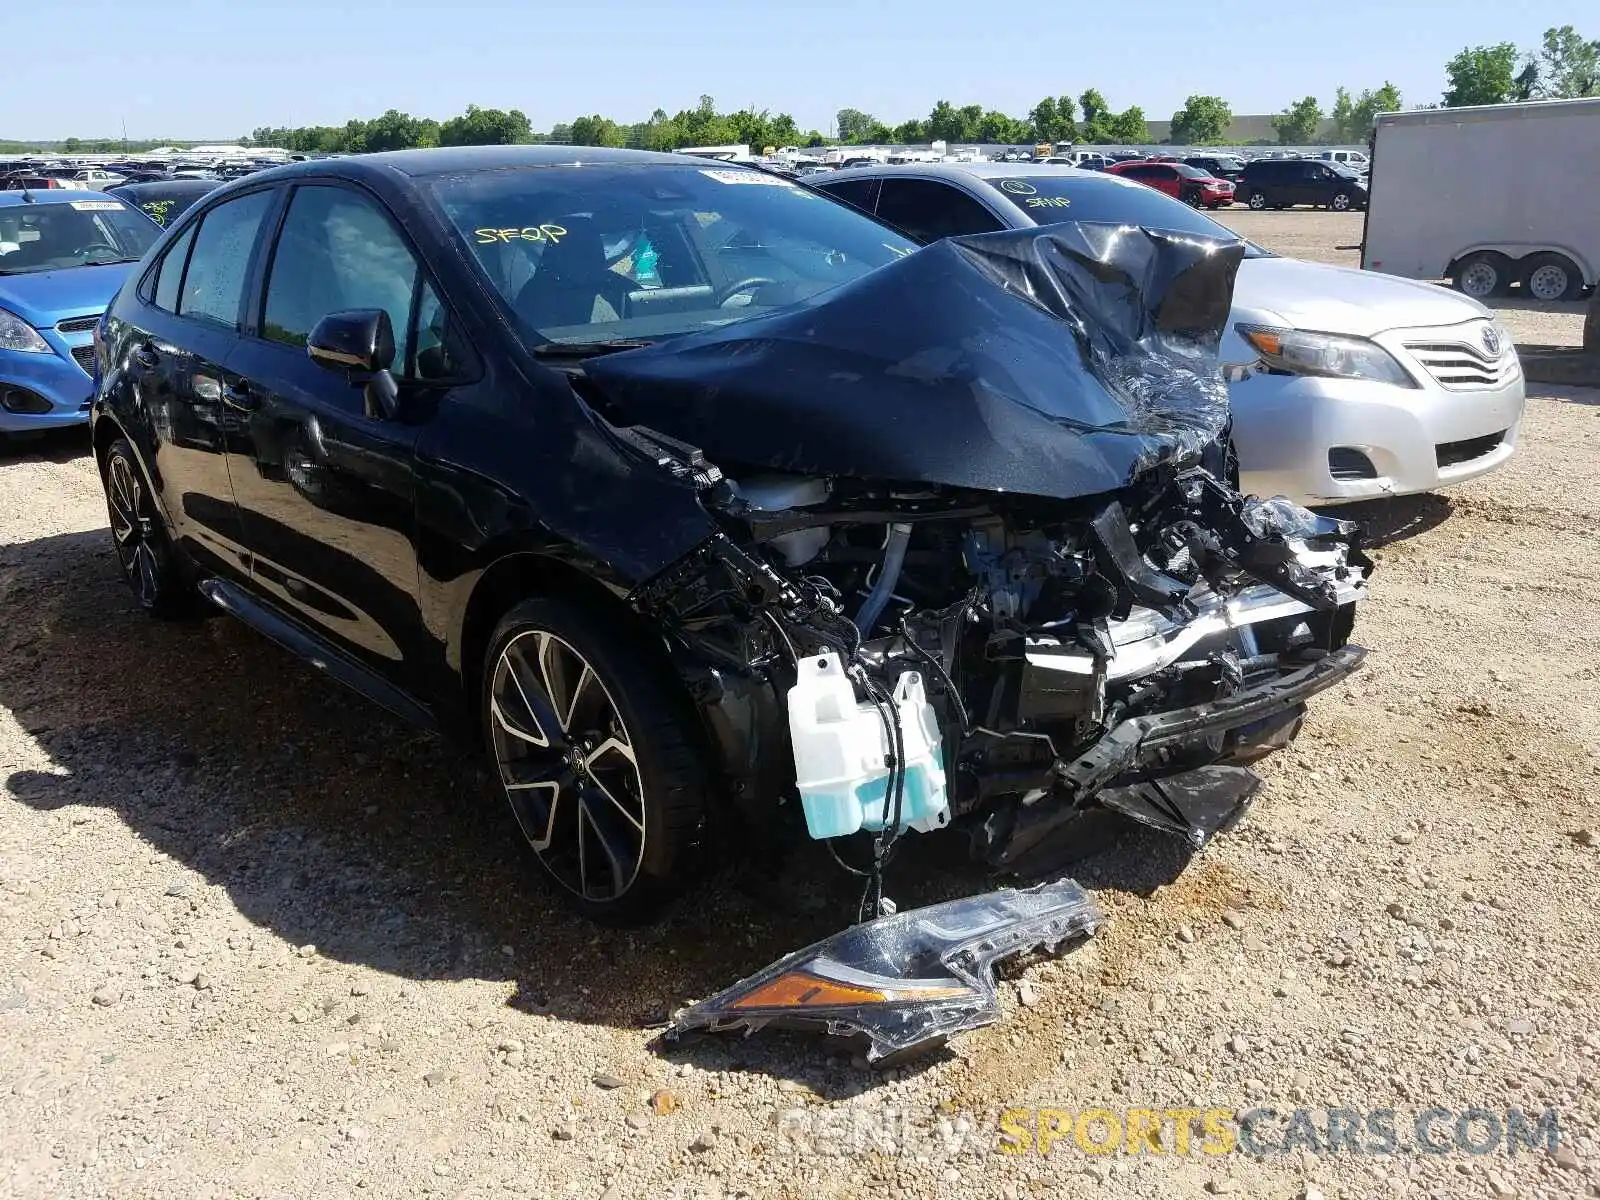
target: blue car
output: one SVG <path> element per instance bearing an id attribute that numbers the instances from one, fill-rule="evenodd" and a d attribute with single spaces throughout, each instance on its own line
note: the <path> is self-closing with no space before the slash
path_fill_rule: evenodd
<path id="1" fill-rule="evenodd" d="M 94 382 L 93 332 L 107 306 L 139 258 L 161 236 L 161 227 L 131 205 L 106 194 L 68 189 L 0 191 L 0 437 L 87 423 Z"/>

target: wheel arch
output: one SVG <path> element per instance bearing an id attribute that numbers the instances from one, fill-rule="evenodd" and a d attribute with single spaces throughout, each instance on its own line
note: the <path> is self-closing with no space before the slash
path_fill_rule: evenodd
<path id="1" fill-rule="evenodd" d="M 473 582 L 465 603 L 450 655 L 460 675 L 464 711 L 475 728 L 481 696 L 484 659 L 496 626 L 507 611 L 522 600 L 542 596 L 565 598 L 605 614 L 607 620 L 614 621 L 624 636 L 649 642 L 649 629 L 622 597 L 620 586 L 608 582 L 547 548 L 509 548 L 495 557 Z"/>

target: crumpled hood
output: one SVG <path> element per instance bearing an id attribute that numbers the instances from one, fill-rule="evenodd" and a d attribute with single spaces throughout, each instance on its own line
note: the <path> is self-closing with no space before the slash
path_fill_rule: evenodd
<path id="1" fill-rule="evenodd" d="M 36 327 L 46 328 L 65 318 L 99 313 L 105 310 L 125 279 L 137 264 L 115 264 L 102 266 L 87 266 L 14 275 L 0 275 L 0 305 Z M 0 269 L 4 268 L 4 259 L 0 256 Z"/>
<path id="2" fill-rule="evenodd" d="M 1240 268 L 1235 291 L 1235 304 L 1245 318 L 1272 323 L 1275 317 L 1289 327 L 1313 331 L 1368 337 L 1393 328 L 1446 325 L 1491 316 L 1487 309 L 1469 298 L 1434 284 L 1372 272 L 1284 258 L 1248 258 Z"/>
<path id="3" fill-rule="evenodd" d="M 944 240 L 807 302 L 711 331 L 587 361 L 584 371 L 625 422 L 644 425 L 697 446 L 718 465 L 750 464 L 784 471 L 1017 492 L 1066 499 L 1115 490 L 1157 462 L 1196 456 L 1225 429 L 1229 416 L 1226 386 L 1217 369 L 1216 348 L 1228 314 L 1244 246 L 1125 226 L 1070 224 Z"/>

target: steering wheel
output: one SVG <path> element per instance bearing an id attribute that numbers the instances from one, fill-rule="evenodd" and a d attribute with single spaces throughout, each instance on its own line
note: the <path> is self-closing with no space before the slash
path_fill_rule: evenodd
<path id="1" fill-rule="evenodd" d="M 111 257 L 120 258 L 127 257 L 118 247 L 103 242 L 89 244 L 78 251 L 80 257 L 86 260 L 96 257 L 95 251 L 106 251 Z"/>
<path id="2" fill-rule="evenodd" d="M 760 286 L 773 284 L 777 282 L 769 277 L 752 276 L 725 287 L 717 292 L 715 298 L 718 307 L 723 307 L 735 296 Z"/>

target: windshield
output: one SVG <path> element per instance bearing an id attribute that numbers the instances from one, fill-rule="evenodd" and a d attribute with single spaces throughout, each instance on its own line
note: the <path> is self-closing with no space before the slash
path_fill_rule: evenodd
<path id="1" fill-rule="evenodd" d="M 85 199 L 68 202 L 20 204 L 0 208 L 0 275 L 11 275 L 85 266 L 137 261 L 162 232 L 159 226 L 119 201 L 106 199 Z"/>
<path id="2" fill-rule="evenodd" d="M 1340 162 L 1335 161 L 1326 164 L 1329 169 L 1339 176 L 1350 179 L 1359 179 L 1361 174 L 1350 166 Z"/>
<path id="3" fill-rule="evenodd" d="M 1004 198 L 1040 225 L 1070 221 L 1134 225 L 1206 237 L 1239 240 L 1237 233 L 1205 216 L 1191 206 L 1148 187 L 1103 176 L 1038 174 L 1014 179 L 989 179 Z M 1270 252 L 1246 240 L 1246 257 L 1272 257 Z"/>
<path id="4" fill-rule="evenodd" d="M 434 195 L 484 275 L 537 343 L 587 344 L 635 339 L 654 340 L 719 326 L 792 304 L 827 291 L 912 252 L 915 245 L 863 215 L 781 178 L 745 168 L 691 163 L 680 166 L 592 165 L 483 172 L 445 178 L 434 184 Z"/>

